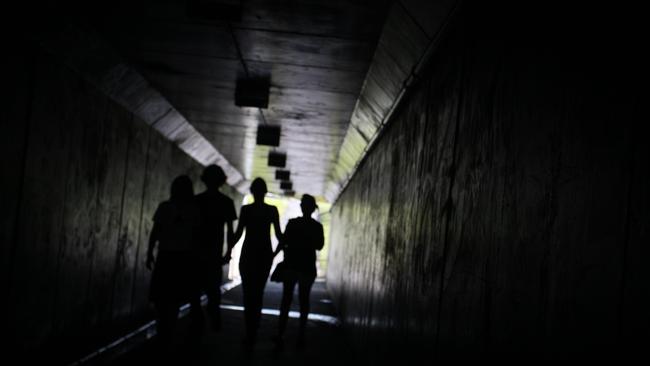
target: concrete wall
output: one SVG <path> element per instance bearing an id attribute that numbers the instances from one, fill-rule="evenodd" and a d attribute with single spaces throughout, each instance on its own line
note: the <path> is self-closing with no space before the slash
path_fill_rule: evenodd
<path id="1" fill-rule="evenodd" d="M 194 179 L 196 191 L 202 188 L 198 179 L 201 166 L 146 124 L 101 93 L 68 68 L 24 42 L 16 46 L 16 52 L 8 56 L 10 64 L 3 72 L 6 81 L 3 86 L 2 129 L 0 148 L 3 178 L 0 186 L 2 238 L 2 291 L 6 297 L 2 304 L 3 331 L 10 339 L 8 348 L 20 355 L 44 355 L 50 361 L 74 358 L 151 318 L 152 312 L 148 300 L 150 273 L 144 266 L 146 247 L 154 212 L 159 202 L 168 198 L 171 181 L 177 175 L 188 174 Z"/>
<path id="2" fill-rule="evenodd" d="M 650 276 L 648 240 L 650 151 L 641 127 L 639 33 L 627 25 L 640 24 L 611 8 L 593 14 L 583 9 L 579 13 L 497 8 L 493 3 L 482 8 L 467 2 L 431 61 L 428 70 L 406 99 L 333 208 L 328 285 L 345 323 L 365 358 L 482 358 L 493 356 L 499 360 L 534 353 L 526 361 L 559 353 L 591 358 L 622 357 L 641 345 L 650 332 Z"/>

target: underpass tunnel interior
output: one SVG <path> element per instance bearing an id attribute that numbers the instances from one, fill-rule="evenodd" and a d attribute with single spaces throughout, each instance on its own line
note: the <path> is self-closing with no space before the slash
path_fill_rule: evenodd
<path id="1" fill-rule="evenodd" d="M 457 361 L 461 360 L 538 361 L 648 358 L 645 348 L 650 337 L 649 225 L 650 150 L 643 106 L 647 96 L 642 10 L 613 3 L 581 6 L 543 2 L 479 2 L 455 0 L 146 0 L 102 2 L 35 2 L 6 10 L 13 22 L 3 24 L 4 44 L 0 147 L 1 282 L 5 300 L 0 302 L 5 353 L 26 360 L 40 358 L 59 365 L 72 363 L 154 319 L 149 296 L 151 273 L 144 264 L 157 204 L 169 199 L 171 180 L 180 175 L 190 176 L 196 193 L 204 190 L 200 177 L 205 166 L 217 163 L 228 177 L 220 190 L 234 201 L 237 213 L 252 200 L 249 190 L 253 178 L 262 177 L 268 186 L 267 202 L 279 208 L 281 227 L 299 214 L 302 194 L 314 195 L 320 209 L 312 216 L 325 227 L 325 246 L 317 256 L 318 280 L 324 285 L 346 339 L 359 363 L 393 360 Z M 239 243 L 229 264 L 223 267 L 223 282 L 237 280 Z"/>

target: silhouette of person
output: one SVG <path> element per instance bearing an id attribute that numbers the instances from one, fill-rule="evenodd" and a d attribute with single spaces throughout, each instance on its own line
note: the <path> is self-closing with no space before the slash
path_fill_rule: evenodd
<path id="1" fill-rule="evenodd" d="M 226 181 L 226 175 L 219 166 L 212 164 L 204 169 L 201 179 L 206 187 L 205 191 L 195 196 L 195 202 L 200 212 L 201 220 L 196 232 L 195 239 L 196 263 L 195 272 L 196 276 L 195 283 L 196 287 L 191 302 L 191 315 L 193 332 L 200 335 L 204 327 L 204 318 L 200 298 L 201 294 L 205 293 L 208 298 L 207 312 L 211 323 L 212 329 L 218 331 L 221 327 L 220 305 L 221 299 L 222 266 L 230 259 L 230 244 L 224 257 L 222 256 L 224 240 L 224 226 L 227 226 L 227 236 L 229 244 L 233 237 L 233 221 L 237 218 L 233 201 L 218 190 Z"/>
<path id="2" fill-rule="evenodd" d="M 291 219 L 287 224 L 283 237 L 274 254 L 277 255 L 282 249 L 284 253 L 283 293 L 281 302 L 278 335 L 275 341 L 281 346 L 288 319 L 288 315 L 296 283 L 299 285 L 300 317 L 298 340 L 298 346 L 304 346 L 306 325 L 310 308 L 310 291 L 316 277 L 316 251 L 322 249 L 324 244 L 324 237 L 322 224 L 310 217 L 317 207 L 314 196 L 306 194 L 301 197 L 301 209 L 304 216 Z"/>
<path id="3" fill-rule="evenodd" d="M 268 278 L 274 255 L 270 235 L 270 228 L 273 224 L 275 234 L 280 242 L 282 236 L 279 223 L 279 215 L 276 207 L 265 203 L 264 198 L 267 191 L 266 183 L 260 178 L 256 178 L 251 185 L 250 190 L 254 198 L 254 202 L 241 208 L 240 217 L 235 235 L 234 242 L 237 242 L 246 229 L 246 233 L 241 252 L 239 266 L 242 282 L 246 332 L 244 342 L 245 346 L 252 346 L 255 342 L 261 316 L 264 289 Z"/>
<path id="4" fill-rule="evenodd" d="M 163 347 L 171 344 L 180 305 L 191 298 L 191 287 L 187 284 L 192 280 L 190 272 L 192 264 L 192 250 L 193 234 L 200 214 L 193 200 L 194 195 L 192 182 L 188 176 L 182 175 L 172 181 L 170 199 L 159 204 L 153 218 L 154 223 L 149 240 L 146 263 L 147 268 L 153 271 L 150 286 L 150 299 L 153 303 L 157 314 L 157 328 L 160 342 Z M 154 257 L 154 250 L 158 243 L 157 253 Z"/>

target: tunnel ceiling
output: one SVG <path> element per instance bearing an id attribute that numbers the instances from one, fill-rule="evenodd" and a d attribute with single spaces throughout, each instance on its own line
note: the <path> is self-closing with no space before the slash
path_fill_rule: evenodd
<path id="1" fill-rule="evenodd" d="M 103 17 L 100 28 L 103 34 L 170 103 L 248 179 L 260 176 L 266 180 L 271 192 L 282 192 L 274 174 L 278 168 L 268 166 L 267 157 L 270 151 L 286 153 L 286 169 L 290 171 L 294 191 L 322 196 L 331 170 L 336 159 L 367 72 L 384 22 L 389 1 L 363 0 L 333 1 L 329 0 L 271 1 L 265 0 L 227 1 L 192 2 L 178 0 L 144 2 L 127 19 L 115 9 L 112 15 Z M 235 105 L 235 92 L 238 78 L 268 78 L 270 82 L 268 108 L 240 107 Z M 275 147 L 256 144 L 257 128 L 262 125 L 281 126 L 280 145 Z"/>

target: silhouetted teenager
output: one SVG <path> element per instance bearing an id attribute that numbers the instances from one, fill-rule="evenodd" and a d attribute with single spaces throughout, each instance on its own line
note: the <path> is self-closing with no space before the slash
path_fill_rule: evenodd
<path id="1" fill-rule="evenodd" d="M 271 224 L 273 225 L 276 236 L 280 242 L 282 236 L 279 223 L 279 215 L 276 207 L 265 203 L 264 198 L 268 190 L 263 179 L 257 177 L 251 184 L 250 190 L 254 198 L 254 202 L 241 208 L 240 217 L 235 235 L 234 242 L 237 242 L 245 229 L 246 233 L 241 251 L 239 267 L 242 281 L 246 331 L 245 345 L 252 346 L 255 342 L 260 321 L 264 288 L 268 278 L 274 255 L 271 242 L 270 233 Z"/>
<path id="2" fill-rule="evenodd" d="M 226 175 L 220 167 L 213 164 L 205 168 L 201 178 L 207 190 L 195 196 L 195 201 L 200 211 L 201 220 L 195 236 L 196 262 L 196 292 L 191 301 L 191 315 L 193 332 L 199 333 L 203 330 L 204 318 L 200 300 L 201 293 L 206 293 L 208 300 L 207 310 L 213 330 L 219 330 L 221 326 L 220 308 L 221 294 L 220 287 L 222 280 L 222 265 L 229 261 L 231 244 L 223 257 L 224 226 L 227 226 L 227 235 L 229 244 L 234 236 L 232 223 L 236 218 L 236 214 L 233 201 L 218 190 L 226 181 Z"/>
<path id="3" fill-rule="evenodd" d="M 317 207 L 314 196 L 304 194 L 301 200 L 301 208 L 303 216 L 289 220 L 285 229 L 282 240 L 274 255 L 276 255 L 280 250 L 284 250 L 283 294 L 281 303 L 278 334 L 276 341 L 281 346 L 288 319 L 288 315 L 292 300 L 295 287 L 297 283 L 299 288 L 300 316 L 298 346 L 304 346 L 306 324 L 310 308 L 310 292 L 317 274 L 316 269 L 316 251 L 322 249 L 324 244 L 324 237 L 322 224 L 310 217 Z"/>
<path id="4" fill-rule="evenodd" d="M 171 186 L 171 195 L 169 200 L 161 203 L 158 207 L 153 218 L 154 224 L 150 235 L 146 263 L 148 269 L 153 269 L 150 291 L 150 299 L 153 303 L 157 314 L 157 328 L 161 345 L 166 347 L 172 343 L 177 318 L 180 305 L 189 300 L 192 293 L 189 283 L 193 279 L 191 273 L 193 253 L 192 249 L 193 239 L 193 233 L 199 220 L 199 212 L 195 203 L 192 182 L 188 176 L 183 175 L 175 178 Z M 154 258 L 154 249 L 158 243 L 157 254 Z"/>

